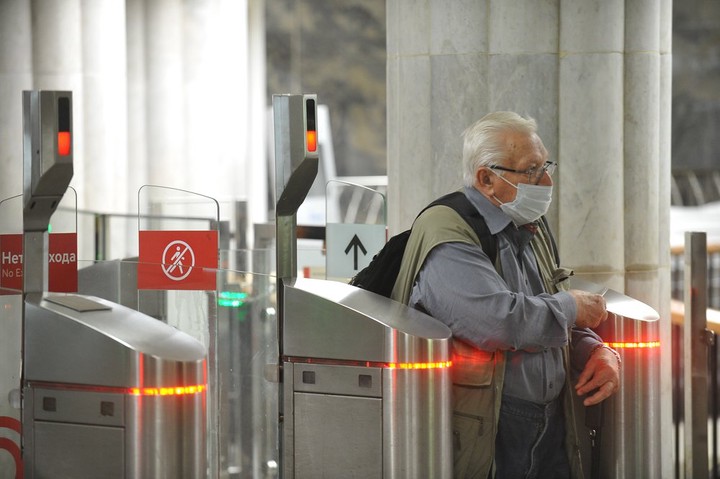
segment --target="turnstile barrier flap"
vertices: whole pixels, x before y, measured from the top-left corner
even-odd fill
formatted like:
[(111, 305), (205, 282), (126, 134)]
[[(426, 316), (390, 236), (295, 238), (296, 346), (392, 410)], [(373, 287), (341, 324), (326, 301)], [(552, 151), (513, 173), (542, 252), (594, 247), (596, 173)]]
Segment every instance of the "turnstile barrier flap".
[(432, 362), (449, 360), (450, 329), (430, 316), (393, 300), (344, 283), (322, 280), (297, 278), (284, 284), (285, 319), (283, 332), (284, 354), (290, 356), (348, 360), (388, 362), (405, 361), (423, 361)]
[(606, 301), (606, 309), (610, 312), (628, 319), (644, 321), (655, 321), (659, 320), (659, 314), (651, 307), (640, 301), (611, 289), (595, 283), (581, 279), (574, 276), (570, 278), (570, 284), (572, 288), (578, 289), (589, 292), (602, 295)]
[[(205, 347), (193, 337), (142, 313), (106, 300), (90, 296), (67, 294), (44, 295), (31, 294), (26, 298), (25, 327), (25, 347), (38, 352), (25, 358), (25, 379), (29, 381), (43, 381), (128, 387), (137, 385), (136, 374), (142, 374), (138, 359), (142, 355), (146, 367), (152, 367), (151, 363), (167, 363), (167, 374), (156, 379), (176, 383), (183, 381), (182, 375), (186, 373), (193, 377), (201, 368), (206, 356)], [(187, 371), (174, 367), (179, 363), (188, 365)], [(163, 386), (166, 384), (144, 384), (148, 386)], [(174, 368), (178, 373), (171, 373)]]

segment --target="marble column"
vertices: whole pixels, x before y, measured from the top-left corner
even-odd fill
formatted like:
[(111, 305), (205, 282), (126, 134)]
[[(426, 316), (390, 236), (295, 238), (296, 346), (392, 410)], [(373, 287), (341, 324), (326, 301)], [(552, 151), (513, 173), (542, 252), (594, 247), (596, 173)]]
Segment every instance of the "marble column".
[(187, 186), (193, 191), (210, 195), (226, 205), (231, 198), (244, 198), (246, 189), (246, 150), (248, 137), (247, 54), (247, 3), (233, 0), (191, 1), (184, 4), (185, 37), (184, 44), (184, 75), (186, 102), (185, 127), (187, 134), (188, 171), (191, 181)]
[[(32, 39), (30, 2), (26, 0), (9, 0), (0, 2), (0, 102), (3, 106), (0, 110), (0, 182), (0, 200), (13, 196), (22, 194), (23, 187), (22, 116), (22, 91), (32, 89)], [(18, 232), (22, 231), (21, 217), (11, 224), (2, 223), (3, 233)]]
[(74, 172), (71, 184), (78, 192), (78, 206), (83, 207), (82, 193), (85, 184), (84, 157), (84, 115), (82, 57), (82, 34), (81, 0), (32, 0), (33, 67), (34, 83), (33, 88), (40, 90), (69, 90), (73, 92), (73, 126)]
[[(663, 430), (671, 430), (671, 398), (669, 286), (670, 122), (671, 35), (672, 1), (591, 0), (583, 3), (564, 0), (544, 2), (503, 0), (436, 2), (429, 0), (398, 0), (387, 3), (388, 218), (392, 234), (408, 227), (419, 210), (431, 200), (461, 185), (461, 134), (467, 126), (491, 110), (513, 110), (537, 119), (541, 138), (560, 167), (555, 175), (554, 204), (549, 216), (559, 242), (563, 263), (588, 279), (601, 282), (652, 305), (661, 315), (662, 366), (661, 408)], [(673, 453), (668, 440), (658, 460), (665, 475), (671, 475)]]
[(148, 110), (146, 77), (147, 73), (147, 65), (145, 46), (147, 33), (144, 0), (126, 0), (126, 45), (127, 67), (127, 118), (128, 122), (127, 131), (127, 186), (128, 194), (126, 212), (138, 212), (137, 193), (140, 187), (148, 183), (149, 179), (148, 151), (147, 142), (147, 122)]
[[(32, 41), (30, 0), (8, 0), (0, 2), (0, 106), (0, 192), (0, 201), (21, 194), (23, 190), (23, 160), (22, 91), (32, 89)], [(21, 296), (17, 295), (3, 296), (3, 305), (0, 311), (0, 416), (20, 420), (19, 392), (21, 387), (21, 349), (22, 339)], [(20, 197), (3, 203), (0, 207), (0, 234), (18, 234), (22, 232), (22, 202)], [(4, 452), (0, 454), (0, 477), (15, 477), (16, 465), (11, 455)], [(0, 434), (20, 447), (21, 435), (5, 428)]]
[(127, 200), (127, 112), (125, 12), (125, 0), (82, 0), (84, 123), (85, 140), (84, 159), (85, 180), (83, 196), (85, 204), (92, 205), (92, 210), (125, 213)]
[[(248, 123), (249, 139), (263, 139), (267, 137), (267, 120), (269, 100), (268, 96), (266, 74), (266, 47), (265, 0), (248, 0), (248, 66), (247, 71), (249, 108)], [(246, 168), (248, 181), (246, 183), (246, 196), (248, 200), (248, 225), (268, 222), (268, 171), (267, 146), (264, 141), (248, 141), (246, 151)], [(253, 230), (252, 226), (247, 233), (248, 244), (253, 244)]]
[(145, 10), (145, 52), (147, 128), (146, 132), (147, 150), (148, 180), (151, 184), (176, 188), (186, 188), (190, 181), (185, 159), (186, 146), (183, 56), (183, 0), (146, 0), (144, 4)]
[[(82, 7), (84, 117), (85, 146), (82, 160), (85, 173), (84, 189), (81, 194), (84, 204), (89, 209), (105, 213), (126, 213), (129, 193), (127, 186), (127, 153), (128, 147), (127, 124), (127, 81), (125, 0), (83, 0)], [(119, 226), (117, 221), (112, 221), (107, 239), (109, 249), (105, 253), (111, 257), (127, 250), (127, 229)], [(90, 223), (84, 226), (93, 230), (94, 224)], [(88, 222), (93, 219), (84, 215), (83, 219)]]

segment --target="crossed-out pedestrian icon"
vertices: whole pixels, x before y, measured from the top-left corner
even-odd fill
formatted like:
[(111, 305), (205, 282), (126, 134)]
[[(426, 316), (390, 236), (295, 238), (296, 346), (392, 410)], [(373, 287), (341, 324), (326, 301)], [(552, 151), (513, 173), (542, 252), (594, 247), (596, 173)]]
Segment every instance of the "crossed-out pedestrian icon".
[(162, 269), (165, 275), (171, 280), (178, 281), (185, 279), (190, 273), (195, 263), (195, 256), (193, 250), (186, 242), (180, 240), (176, 240), (169, 243), (164, 249), (162, 259)]

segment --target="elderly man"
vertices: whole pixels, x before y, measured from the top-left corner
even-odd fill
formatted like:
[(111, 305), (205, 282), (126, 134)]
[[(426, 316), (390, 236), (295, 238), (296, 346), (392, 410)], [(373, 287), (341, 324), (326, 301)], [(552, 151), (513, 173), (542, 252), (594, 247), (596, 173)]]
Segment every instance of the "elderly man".
[(477, 121), (464, 132), (464, 194), (481, 215), (497, 245), (494, 262), (483, 249), (477, 234), (452, 208), (437, 205), (426, 210), (415, 220), (392, 297), (443, 321), (453, 332), (453, 425), (455, 477), (468, 478), (554, 478), (582, 477), (571, 393), (583, 396), (586, 407), (601, 402), (615, 392), (619, 383), (619, 356), (589, 329), (597, 326), (608, 317), (603, 296), (568, 289), (565, 284), (570, 271), (558, 266), (554, 240), (543, 217), (552, 201), (552, 174), (556, 168), (537, 133), (536, 121), (511, 112), (494, 112)]

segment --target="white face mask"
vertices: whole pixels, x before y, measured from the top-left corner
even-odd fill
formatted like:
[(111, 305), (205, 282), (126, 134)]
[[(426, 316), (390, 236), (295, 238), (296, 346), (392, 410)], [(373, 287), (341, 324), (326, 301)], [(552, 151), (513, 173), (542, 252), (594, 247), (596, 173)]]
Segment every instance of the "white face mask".
[(517, 189), (516, 197), (512, 202), (506, 203), (502, 203), (497, 197), (493, 197), (500, 203), (501, 210), (510, 217), (517, 226), (521, 226), (536, 221), (542, 216), (546, 214), (552, 201), (552, 186), (536, 185), (521, 183), (516, 186), (500, 175), (497, 175), (502, 179), (509, 184)]

